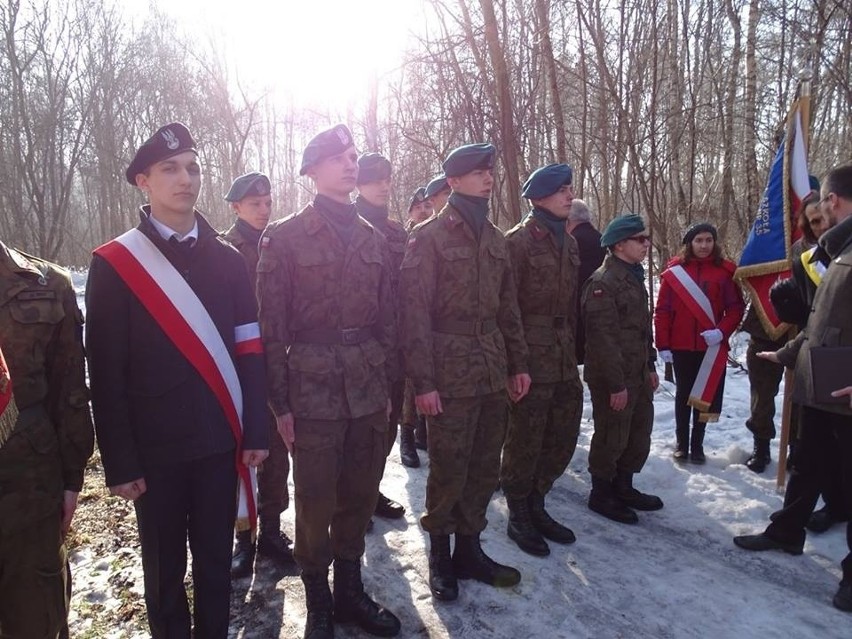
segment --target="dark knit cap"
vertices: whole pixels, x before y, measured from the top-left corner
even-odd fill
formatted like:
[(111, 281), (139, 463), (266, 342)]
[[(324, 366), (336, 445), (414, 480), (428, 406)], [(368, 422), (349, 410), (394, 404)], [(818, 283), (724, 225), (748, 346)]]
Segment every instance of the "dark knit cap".
[(700, 222), (694, 224), (687, 229), (682, 239), (682, 244), (685, 245), (689, 244), (697, 235), (704, 232), (708, 232), (712, 235), (714, 242), (718, 240), (718, 235), (716, 227), (709, 223), (705, 222)]

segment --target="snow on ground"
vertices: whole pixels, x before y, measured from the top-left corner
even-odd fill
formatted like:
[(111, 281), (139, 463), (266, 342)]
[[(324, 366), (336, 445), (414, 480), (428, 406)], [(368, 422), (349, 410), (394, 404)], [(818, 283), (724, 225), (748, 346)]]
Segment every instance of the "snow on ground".
[[(549, 512), (574, 530), (579, 540), (569, 547), (551, 544), (552, 556), (543, 559), (524, 554), (506, 536), (507, 511), (504, 497), (497, 492), (489, 508), (483, 547), (493, 558), (520, 568), (524, 579), (513, 589), (497, 590), (475, 582), (462, 582), (458, 601), (434, 602), (428, 590), (427, 537), (417, 524), (423, 508), (428, 461), (419, 470), (401, 467), (396, 449), (391, 453), (381, 491), (407, 506), (406, 519), (395, 522), (376, 519), (374, 531), (368, 535), (363, 574), (367, 590), (402, 619), (402, 637), (457, 638), (532, 638), (852, 637), (852, 618), (830, 605), (840, 577), (839, 561), (846, 555), (845, 530), (841, 525), (822, 535), (809, 534), (804, 555), (796, 557), (778, 552), (750, 553), (733, 546), (733, 535), (761, 531), (783, 500), (775, 488), (775, 461), (763, 476), (749, 472), (743, 464), (751, 448), (751, 438), (744, 426), (749, 410), (748, 380), (744, 370), (728, 367), (724, 410), (719, 423), (708, 426), (705, 447), (708, 457), (706, 466), (678, 465), (671, 458), (673, 443), (673, 385), (664, 382), (655, 399), (656, 416), (650, 458), (635, 484), (642, 490), (660, 495), (666, 506), (661, 512), (641, 513), (638, 526), (618, 525), (586, 509), (590, 483), (586, 461), (593, 428), (587, 392), (579, 445), (569, 468), (547, 498)], [(85, 542), (72, 554), (75, 594), (72, 604), (71, 636), (124, 638), (145, 636), (144, 615), (127, 612), (129, 606), (140, 610), (142, 588), (137, 548), (93, 544), (97, 553)], [(298, 575), (279, 571), (261, 559), (257, 578), (234, 582), (231, 637), (264, 639), (302, 637), (305, 617), (304, 594)], [(105, 532), (134, 522), (131, 508), (121, 508), (104, 523)], [(737, 335), (733, 352), (743, 362), (746, 335)], [(336, 637), (366, 636), (352, 627), (336, 627)], [(293, 534), (293, 508), (282, 517), (284, 530)], [(772, 448), (773, 461), (778, 456), (777, 439)]]

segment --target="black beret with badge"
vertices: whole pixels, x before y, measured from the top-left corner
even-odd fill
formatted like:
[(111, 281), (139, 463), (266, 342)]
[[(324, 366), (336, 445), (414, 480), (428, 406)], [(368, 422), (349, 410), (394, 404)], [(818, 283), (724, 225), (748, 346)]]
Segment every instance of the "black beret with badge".
[(190, 132), (186, 126), (178, 122), (173, 122), (162, 127), (140, 146), (125, 173), (127, 181), (132, 185), (136, 185), (136, 176), (155, 164), (171, 157), (187, 151), (197, 153), (196, 144)]
[(378, 153), (372, 152), (361, 154), (358, 159), (358, 163), (359, 171), (357, 181), (357, 185), (366, 184), (390, 178), (392, 171), (391, 163), (387, 158)]
[(304, 176), (309, 168), (328, 158), (339, 154), (354, 145), (353, 137), (349, 129), (344, 124), (339, 124), (331, 128), (321, 132), (310, 140), (304, 150), (299, 174)]
[(445, 177), (460, 177), (475, 170), (493, 168), (496, 149), (491, 143), (477, 143), (462, 146), (455, 149), (450, 152), (442, 165)]
[(246, 197), (253, 196), (265, 196), (271, 194), (271, 184), (269, 178), (261, 172), (254, 171), (245, 174), (235, 179), (224, 199), (229, 202), (238, 202)]

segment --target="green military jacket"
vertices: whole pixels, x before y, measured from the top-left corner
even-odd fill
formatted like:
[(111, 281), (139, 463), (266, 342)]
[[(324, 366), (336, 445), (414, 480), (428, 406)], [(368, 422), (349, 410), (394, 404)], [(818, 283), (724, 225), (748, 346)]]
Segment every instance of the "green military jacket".
[(517, 292), (505, 237), (494, 225), (486, 221), (478, 242), (472, 230), (453, 207), (449, 205), (437, 215), (415, 227), (411, 234), (402, 267), (400, 286), (400, 332), (407, 376), (411, 378), (417, 395), (437, 390), (441, 396), (453, 398), (474, 397), (505, 389), (506, 376), (528, 372), (528, 354), (517, 301)]
[(259, 251), (258, 247), (244, 237), (239, 231), (236, 225), (233, 225), (221, 235), (238, 250), (244, 258), (249, 272), (249, 275), (253, 290), (255, 290), (257, 281), (257, 266), (259, 259)]
[(0, 536), (27, 526), (59, 511), (63, 490), (81, 491), (86, 463), (93, 451), (94, 435), (88, 401), (81, 327), (82, 319), (69, 274), (55, 265), (7, 247), (0, 242), (0, 345), (9, 369), (15, 403), (20, 414), (12, 431), (0, 437)]
[(610, 393), (620, 392), (626, 388), (637, 387), (648, 382), (649, 371), (653, 371), (656, 354), (652, 344), (651, 316), (647, 289), (630, 271), (627, 264), (610, 254), (584, 285), (582, 297), (582, 310), (586, 328), (586, 349), (584, 371), (584, 379), (592, 386), (606, 387)]
[(576, 360), (575, 345), (577, 317), (578, 273), (580, 261), (577, 243), (570, 234), (565, 233), (564, 246), (561, 251), (551, 232), (536, 221), (531, 215), (508, 231), (506, 237), (518, 291), (518, 302), (524, 328), (525, 340), (529, 349), (529, 369), (533, 383), (552, 383), (579, 379)]
[[(270, 224), (262, 237), (258, 273), (259, 320), (267, 363), (270, 407), (277, 416), (292, 412), (295, 417), (332, 420), (356, 418), (386, 410), (388, 395), (388, 382), (396, 378), (398, 363), (393, 355), (396, 344), (396, 330), (386, 243), (381, 234), (365, 220), (358, 218), (351, 240), (346, 247), (318, 210), (309, 204), (301, 212)], [(371, 329), (374, 337), (357, 344), (322, 344), (299, 341), (299, 333), (322, 330), (338, 332), (342, 329)]]

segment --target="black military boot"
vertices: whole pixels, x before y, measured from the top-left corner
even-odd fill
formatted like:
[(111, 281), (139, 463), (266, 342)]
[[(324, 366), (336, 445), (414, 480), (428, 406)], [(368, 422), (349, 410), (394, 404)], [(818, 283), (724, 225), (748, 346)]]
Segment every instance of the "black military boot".
[(633, 509), (643, 511), (653, 511), (663, 508), (663, 501), (658, 497), (653, 495), (642, 493), (633, 487), (633, 473), (623, 472), (619, 471), (613, 483), (613, 491), (615, 496), (627, 506)]
[(232, 578), (244, 578), (252, 575), (256, 548), (254, 541), (252, 539), (252, 533), (249, 529), (248, 531), (237, 532), (235, 548), (232, 555), (231, 570), (231, 574)]
[(546, 556), (550, 554), (550, 549), (543, 537), (533, 524), (527, 498), (507, 498), (507, 503), (509, 510), (509, 519), (507, 527), (507, 534), (518, 546), (523, 551), (536, 556)]
[(413, 426), (407, 425), (402, 425), (400, 431), (400, 435), (399, 452), (402, 465), (411, 468), (418, 468), (421, 464), (415, 443), (415, 430)]
[(676, 448), (673, 457), (677, 462), (684, 462), (688, 461), (689, 453), (689, 424), (676, 426)]
[(706, 427), (706, 423), (700, 422), (693, 425), (691, 442), (690, 447), (690, 461), (697, 464), (704, 464), (706, 461), (703, 445)]
[(545, 538), (560, 544), (570, 544), (576, 542), (576, 537), (572, 530), (553, 519), (545, 509), (544, 503), (545, 499), (537, 490), (533, 490), (527, 499), (533, 525)]
[(388, 519), (398, 519), (403, 517), (406, 509), (400, 504), (388, 498), (379, 491), (377, 503), (375, 510), (375, 515)]
[(388, 637), (395, 637), (400, 631), (401, 625), (399, 619), (394, 615), (374, 602), (364, 591), (361, 575), (361, 565), (360, 560), (351, 560), (335, 559), (333, 563), (334, 579), (334, 620), (338, 623), (355, 623), (364, 631), (375, 636)]
[(452, 601), (458, 598), (458, 583), (450, 552), (450, 535), (430, 535), (430, 548), (428, 560), (429, 564), (429, 584), (432, 594), (436, 599), (444, 601)]
[(771, 461), (770, 448), (770, 440), (761, 438), (754, 436), (754, 448), (751, 457), (745, 462), (748, 469), (756, 473), (763, 473), (768, 465)]
[(422, 416), (418, 416), (416, 425), (415, 426), (415, 445), (417, 449), (424, 450), (428, 450), (428, 438), (426, 417)]
[(485, 554), (481, 547), (479, 535), (466, 535), (456, 534), (456, 541), (452, 559), (457, 579), (473, 579), (494, 587), (510, 587), (519, 583), (521, 579), (521, 573), (514, 568), (500, 564), (494, 561)]
[(638, 515), (614, 495), (612, 482), (602, 478), (592, 476), (592, 489), (589, 496), (588, 505), (589, 509), (614, 521), (627, 524), (636, 524), (638, 521)]
[(278, 517), (260, 520), (259, 533), (257, 541), (257, 551), (260, 556), (267, 557), (280, 566), (284, 567), (291, 566), (295, 563), (291, 548), (292, 542), (285, 534), (280, 531), (280, 521)]
[(304, 639), (334, 639), (333, 612), (334, 606), (328, 580), (327, 573), (310, 575), (302, 574), (302, 579), (305, 589), (307, 612), (307, 616)]

